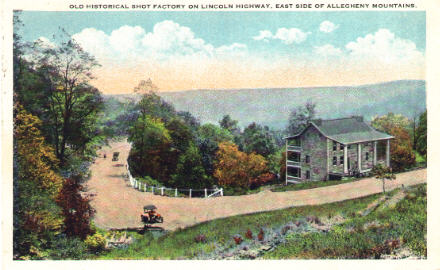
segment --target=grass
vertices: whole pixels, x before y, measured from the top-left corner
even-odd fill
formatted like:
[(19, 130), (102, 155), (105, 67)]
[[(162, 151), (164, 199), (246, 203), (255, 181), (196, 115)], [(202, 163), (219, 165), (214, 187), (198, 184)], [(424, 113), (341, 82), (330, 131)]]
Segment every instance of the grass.
[(368, 215), (363, 217), (356, 217), (349, 219), (342, 224), (335, 227), (328, 233), (293, 234), (288, 236), (288, 240), (274, 250), (264, 255), (264, 258), (277, 259), (300, 258), (369, 258), (374, 257), (378, 258), (381, 254), (390, 252), (390, 247), (385, 243), (390, 243), (393, 241), (399, 245), (405, 247), (417, 256), (426, 257), (427, 253), (426, 244), (426, 235), (427, 231), (426, 224), (426, 184), (419, 186), (412, 191), (402, 200), (394, 206), (388, 207), (381, 211), (375, 211)]
[[(163, 234), (149, 232), (143, 235), (131, 233), (135, 240), (127, 249), (115, 249), (99, 254), (96, 259), (189, 259), (213, 252), (217, 247), (228, 248), (235, 248), (233, 236), (240, 235), (244, 240), (244, 244), (249, 240), (244, 236), (249, 228), (256, 236), (261, 228), (267, 231), (307, 216), (328, 217), (339, 215), (346, 218), (346, 222), (327, 233), (308, 233), (304, 235), (289, 234), (286, 242), (263, 256), (267, 259), (294, 258), (334, 258), (347, 257), (360, 258), (370, 250), (382, 244), (388, 239), (401, 239), (403, 245), (408, 246), (415, 254), (426, 255), (426, 185), (422, 185), (417, 189), (416, 193), (412, 198), (403, 200), (394, 208), (378, 213), (374, 212), (364, 217), (359, 217), (356, 213), (383, 195), (378, 194), (358, 199), (316, 206), (297, 207), (274, 211), (237, 216), (215, 220), (200, 224), (184, 229)], [(362, 225), (376, 220), (385, 225), (363, 231)], [(198, 235), (204, 235), (206, 242), (199, 242), (195, 240)], [(388, 194), (392, 195), (397, 192), (396, 190)]]
[(310, 189), (329, 186), (336, 185), (353, 182), (356, 181), (363, 179), (361, 178), (356, 178), (350, 177), (352, 178), (346, 178), (341, 180), (319, 181), (313, 181), (296, 184), (284, 185), (275, 186), (275, 187), (271, 189), (271, 191), (276, 192), (290, 191), (299, 190)]

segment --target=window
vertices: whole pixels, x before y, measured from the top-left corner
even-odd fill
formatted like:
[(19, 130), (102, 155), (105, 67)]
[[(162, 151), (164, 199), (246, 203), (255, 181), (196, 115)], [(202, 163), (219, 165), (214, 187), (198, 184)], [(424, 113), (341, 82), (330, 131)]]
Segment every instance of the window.
[(292, 167), (288, 167), (287, 172), (287, 176), (290, 177), (297, 178), (301, 178), (301, 170), (300, 168)]
[(334, 140), (333, 142), (333, 151), (336, 151), (337, 149), (337, 144)]
[(366, 152), (366, 155), (365, 158), (367, 162), (369, 159), (369, 152)]
[(310, 179), (310, 171), (307, 170), (306, 173), (306, 179)]
[(343, 144), (339, 144), (339, 148), (340, 150), (344, 150), (344, 145)]
[(306, 155), (306, 164), (309, 164), (310, 162), (310, 156), (308, 155)]
[(336, 166), (337, 164), (337, 158), (335, 155), (333, 158), (333, 165)]
[(351, 149), (351, 145), (348, 145), (348, 149)]
[(344, 156), (340, 156), (340, 164), (344, 164)]

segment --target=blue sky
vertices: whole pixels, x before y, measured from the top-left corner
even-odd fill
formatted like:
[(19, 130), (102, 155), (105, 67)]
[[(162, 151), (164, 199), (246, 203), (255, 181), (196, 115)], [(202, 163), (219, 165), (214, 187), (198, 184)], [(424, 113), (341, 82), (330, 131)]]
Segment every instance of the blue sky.
[[(158, 74), (157, 70), (166, 71), (170, 66), (170, 61), (185, 67), (185, 61), (192, 72), (200, 71), (189, 63), (197, 59), (199, 65), (202, 58), (200, 51), (212, 50), (215, 54), (201, 64), (209, 70), (213, 70), (212, 64), (222, 69), (230, 69), (244, 74), (245, 70), (240, 70), (238, 63), (231, 63), (231, 58), (246, 64), (260, 77), (270, 71), (277, 73), (281, 80), (273, 76), (255, 86), (272, 87), (275, 81), (283, 82), (285, 86), (302, 86), (321, 83), (316, 78), (307, 80), (297, 85), (291, 85), (293, 81), (286, 79), (287, 66), (297, 73), (308, 62), (316, 69), (329, 70), (319, 61), (340, 65), (336, 71), (343, 76), (342, 66), (347, 65), (364, 64), (371, 67), (371, 63), (359, 63), (360, 53), (363, 59), (371, 58), (368, 52), (379, 59), (384, 57), (373, 51), (379, 48), (384, 55), (393, 54), (385, 63), (379, 64), (375, 71), (367, 70), (369, 78), (381, 69), (392, 71), (397, 66), (408, 66), (401, 72), (410, 79), (421, 79), (424, 75), (424, 62), (417, 61), (416, 74), (409, 70), (418, 58), (424, 58), (426, 43), (426, 33), (425, 12), (378, 12), (374, 11), (356, 12), (166, 12), (51, 12), (25, 11), (20, 16), (24, 24), (21, 34), (25, 40), (32, 41), (41, 38), (51, 41), (51, 37), (61, 27), (80, 40), (82, 45), (104, 63), (117, 58), (118, 67), (132, 68), (135, 63), (119, 46), (124, 46), (125, 40), (132, 40), (131, 51), (136, 51), (146, 62), (154, 59), (158, 65), (143, 66), (148, 74)], [(177, 81), (174, 85), (163, 85), (162, 89), (173, 90), (204, 87), (216, 88), (233, 87), (254, 87), (245, 81), (253, 81), (252, 76), (245, 76), (234, 84), (221, 83), (220, 78), (211, 78), (217, 84), (200, 83), (211, 79), (197, 75), (191, 79), (192, 83), (185, 82), (179, 88)], [(158, 52), (158, 44), (151, 44), (159, 37), (160, 42), (170, 45), (170, 49), (164, 59), (164, 51)], [(167, 35), (187, 35), (181, 40), (176, 41), (164, 40), (161, 36), (160, 29)], [(182, 48), (178, 46), (187, 46), (178, 53), (193, 54), (195, 58), (176, 58), (174, 54)], [(156, 38), (147, 42), (148, 46), (141, 42), (153, 32)], [(344, 72), (362, 72), (357, 68), (348, 66)], [(333, 83), (350, 83), (350, 80), (342, 79)], [(323, 80), (321, 85), (332, 84), (328, 78)], [(164, 24), (154, 32), (154, 26)], [(264, 71), (258, 69), (262, 65), (266, 66)], [(229, 73), (225, 70), (220, 75), (224, 76)], [(156, 78), (156, 81), (164, 81), (164, 78)], [(121, 45), (114, 44), (119, 38)], [(107, 46), (106, 42), (113, 42), (111, 46)], [(393, 75), (390, 80), (399, 78)], [(96, 36), (103, 37), (99, 41)], [(169, 42), (177, 42), (171, 46)], [(100, 69), (101, 74), (107, 73)], [(164, 21), (172, 24), (165, 25)], [(140, 40), (133, 40), (134, 36)], [(168, 61), (168, 66), (163, 63)], [(384, 77), (380, 80), (388, 80)]]

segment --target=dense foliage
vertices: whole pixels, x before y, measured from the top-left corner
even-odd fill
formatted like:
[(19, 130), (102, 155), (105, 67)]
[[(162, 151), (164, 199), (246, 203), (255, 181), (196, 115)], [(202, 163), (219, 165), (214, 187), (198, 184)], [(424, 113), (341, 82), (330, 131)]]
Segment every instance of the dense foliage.
[(13, 189), (14, 193), (13, 240), (13, 251), (15, 259), (72, 258), (83, 258), (87, 256), (86, 247), (82, 241), (89, 235), (94, 233), (91, 223), (92, 209), (89, 204), (89, 199), (82, 195), (82, 183), (88, 174), (88, 165), (95, 153), (96, 146), (101, 140), (98, 118), (103, 105), (101, 95), (97, 89), (89, 85), (89, 81), (93, 76), (91, 71), (97, 64), (93, 57), (84, 52), (78, 44), (63, 32), (61, 38), (51, 45), (45, 43), (40, 39), (33, 44), (23, 43), (19, 33), (21, 24), (18, 13), (14, 13), (14, 49), (13, 53), (14, 77), (14, 170)]
[[(246, 190), (274, 180), (274, 174), (266, 174), (274, 167), (278, 167), (278, 157), (275, 153), (277, 149), (272, 133), (268, 128), (252, 123), (242, 132), (235, 121), (227, 115), (217, 125), (208, 123), (202, 125), (188, 112), (176, 112), (172, 105), (165, 102), (155, 93), (151, 91), (143, 95), (137, 106), (136, 117), (129, 129), (129, 140), (132, 144), (129, 161), (133, 174), (140, 179), (148, 179), (152, 183), (158, 181), (163, 185), (174, 188), (209, 188), (215, 186), (221, 186), (227, 188), (242, 188)], [(273, 166), (268, 166), (268, 158), (276, 160), (269, 163)], [(235, 177), (225, 180), (231, 175)]]
[[(401, 171), (415, 165), (416, 161), (416, 156), (413, 147), (414, 142), (413, 141), (414, 136), (411, 136), (411, 121), (407, 118), (401, 115), (396, 115), (390, 112), (389, 114), (379, 117), (374, 118), (371, 123), (372, 126), (378, 130), (382, 131), (394, 136), (395, 138), (391, 140), (390, 150), (391, 166), (395, 171)], [(416, 136), (414, 137), (420, 138), (421, 144), (423, 144), (423, 121), (420, 121), (421, 125), (416, 130)], [(425, 135), (426, 133), (426, 123), (425, 126)], [(426, 141), (426, 134), (425, 139)]]

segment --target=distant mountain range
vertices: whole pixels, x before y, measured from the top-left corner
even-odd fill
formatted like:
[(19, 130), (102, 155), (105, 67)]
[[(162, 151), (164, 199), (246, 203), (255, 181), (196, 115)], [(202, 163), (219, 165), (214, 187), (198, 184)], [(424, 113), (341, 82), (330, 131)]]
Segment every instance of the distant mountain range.
[[(426, 98), (425, 81), (417, 80), (401, 80), (376, 84), (357, 86), (293, 88), (238, 89), (204, 90), (191, 90), (175, 92), (161, 92), (157, 93), (165, 100), (173, 104), (178, 111), (189, 111), (203, 123), (209, 122), (216, 123), (226, 114), (239, 121), (240, 126), (245, 126), (252, 122), (256, 122), (277, 129), (285, 128), (290, 111), (297, 106), (304, 105), (308, 100), (317, 103), (318, 118), (327, 119), (356, 115), (363, 115), (367, 121), (377, 115), (381, 115), (391, 112), (411, 117), (422, 112), (426, 109)], [(127, 94), (125, 95), (109, 95), (105, 97), (113, 97), (118, 99), (137, 98), (135, 94)]]

